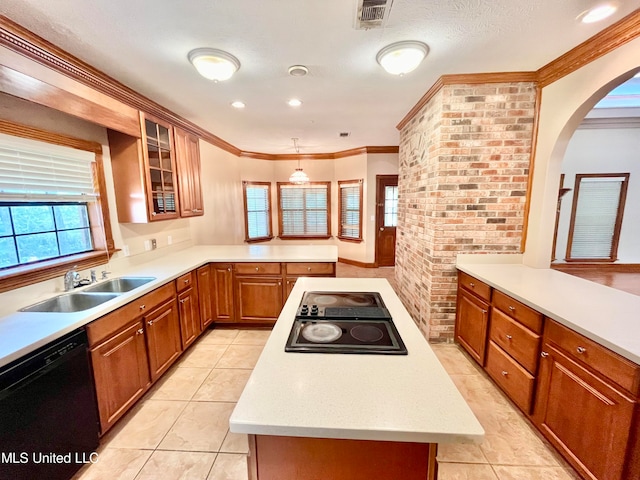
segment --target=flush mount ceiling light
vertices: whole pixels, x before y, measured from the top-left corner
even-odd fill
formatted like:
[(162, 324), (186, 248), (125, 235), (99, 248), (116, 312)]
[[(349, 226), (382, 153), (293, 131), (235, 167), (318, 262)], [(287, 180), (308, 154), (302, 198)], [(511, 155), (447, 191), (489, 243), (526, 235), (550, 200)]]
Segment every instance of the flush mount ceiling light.
[(201, 48), (190, 51), (188, 55), (188, 59), (202, 76), (208, 79), (216, 81), (223, 81), (229, 79), (240, 67), (240, 63), (238, 59), (232, 55), (221, 50), (210, 48)]
[[(298, 166), (292, 174), (290, 175), (289, 180), (290, 183), (298, 184), (299, 185), (308, 184), (310, 180), (306, 173), (304, 172), (300, 166), (300, 158), (298, 158)], [(291, 138), (294, 144), (294, 148), (297, 154), (299, 154), (298, 138)]]
[(289, 67), (288, 71), (289, 75), (294, 76), (303, 76), (307, 75), (308, 71), (308, 68), (302, 65), (294, 65), (290, 67)]
[(231, 107), (232, 106), (235, 108), (240, 109), (245, 108), (245, 103), (241, 101), (235, 101), (231, 103)]
[(298, 107), (302, 105), (302, 103), (299, 99), (293, 98), (287, 102), (289, 106), (294, 107)]
[(376, 57), (377, 62), (389, 73), (395, 75), (403, 75), (412, 71), (419, 65), (426, 56), (428, 52), (428, 46), (422, 42), (414, 41), (403, 41), (394, 43), (385, 47), (379, 51)]
[(614, 14), (619, 6), (615, 3), (609, 2), (610, 3), (601, 4), (586, 11), (580, 14), (577, 18), (579, 20), (583, 23), (594, 23), (604, 19)]

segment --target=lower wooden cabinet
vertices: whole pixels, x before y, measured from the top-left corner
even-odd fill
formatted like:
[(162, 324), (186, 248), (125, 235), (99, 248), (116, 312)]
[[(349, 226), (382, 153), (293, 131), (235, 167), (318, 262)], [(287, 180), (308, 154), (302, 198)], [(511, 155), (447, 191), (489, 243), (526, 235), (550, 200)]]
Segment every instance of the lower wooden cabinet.
[(484, 367), (488, 325), (489, 317), (489, 305), (485, 302), (463, 288), (459, 288), (458, 292), (457, 307), (457, 316), (455, 328), (455, 338), (480, 365)]
[(211, 265), (205, 265), (196, 270), (198, 297), (198, 302), (200, 314), (200, 330), (204, 331), (208, 326), (212, 324), (214, 320), (213, 313), (213, 287), (211, 269)]
[(635, 404), (634, 400), (571, 360), (559, 350), (545, 342), (543, 349), (544, 358), (540, 362), (539, 384), (534, 415), (534, 421), (542, 433), (585, 478), (601, 480), (631, 480), (625, 473), (625, 458), (630, 437)]
[(273, 324), (277, 319), (282, 309), (283, 303), (283, 281), (281, 277), (262, 277), (258, 276), (254, 277), (236, 276), (235, 287), (237, 310), (237, 320), (241, 322), (256, 323), (266, 322)]
[(492, 341), (489, 341), (487, 351), (485, 370), (493, 379), (521, 409), (525, 413), (529, 414), (531, 410), (533, 398), (535, 379), (529, 372), (514, 360), (496, 344)]
[(94, 347), (90, 351), (94, 377), (101, 428), (103, 433), (109, 429), (145, 392), (150, 383), (150, 377), (143, 322), (139, 320), (131, 324), (120, 332)]
[(212, 286), (212, 298), (213, 318), (215, 322), (226, 323), (231, 323), (235, 322), (234, 313), (233, 272), (233, 264), (211, 264)]
[(175, 299), (172, 299), (154, 310), (144, 317), (145, 323), (151, 378), (153, 382), (168, 369), (178, 357), (182, 351), (180, 339), (180, 325), (178, 312)]

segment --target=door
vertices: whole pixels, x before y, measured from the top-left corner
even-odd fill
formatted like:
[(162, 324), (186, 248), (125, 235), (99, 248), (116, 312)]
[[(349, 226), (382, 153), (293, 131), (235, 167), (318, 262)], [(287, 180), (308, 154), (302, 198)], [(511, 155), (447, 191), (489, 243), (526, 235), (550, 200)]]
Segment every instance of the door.
[(395, 266), (395, 258), (396, 232), (398, 210), (398, 175), (376, 175), (377, 187), (376, 192), (376, 236), (375, 257), (377, 266)]

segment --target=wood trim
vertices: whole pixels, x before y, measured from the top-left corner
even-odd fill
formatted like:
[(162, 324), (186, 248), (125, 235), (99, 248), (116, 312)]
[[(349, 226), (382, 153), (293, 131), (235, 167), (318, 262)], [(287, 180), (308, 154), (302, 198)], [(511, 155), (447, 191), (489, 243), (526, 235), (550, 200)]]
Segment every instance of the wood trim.
[(569, 263), (552, 263), (549, 268), (567, 273), (590, 271), (595, 271), (599, 273), (604, 272), (629, 273), (640, 273), (640, 264), (623, 264), (611, 262), (604, 263), (586, 262), (573, 262)]
[(492, 83), (532, 82), (537, 82), (537, 72), (495, 72), (493, 73), (459, 74), (443, 75), (439, 78), (434, 83), (414, 106), (396, 126), (397, 130), (402, 130), (443, 87), (447, 85), (481, 84)]
[(277, 182), (278, 222), (278, 238), (285, 240), (296, 240), (319, 239), (327, 239), (331, 238), (331, 182), (309, 182), (309, 185), (325, 185), (327, 190), (327, 235), (296, 236), (288, 235), (282, 235), (283, 225), (281, 203), (281, 187), (284, 186), (295, 185), (289, 182)]
[(399, 146), (364, 146), (357, 148), (330, 153), (284, 154), (270, 154), (257, 152), (241, 151), (239, 155), (241, 157), (275, 161), (292, 160), (330, 160), (365, 154), (374, 154), (399, 153)]
[[(363, 189), (363, 179), (358, 179), (356, 180), (352, 180), (338, 181), (338, 233), (337, 238), (343, 241), (347, 241), (359, 243), (363, 241)], [(343, 236), (342, 227), (342, 202), (341, 185), (353, 185), (357, 184), (359, 188), (359, 229), (357, 238)]]
[(374, 263), (368, 263), (355, 260), (353, 260), (341, 257), (338, 257), (338, 262), (363, 268), (377, 268), (377, 265)]
[[(271, 182), (242, 181), (243, 191), (244, 220), (245, 234), (245, 242), (250, 243), (265, 241), (269, 241), (273, 238), (272, 223), (272, 217)], [(266, 237), (250, 238), (248, 236), (248, 229), (249, 231), (248, 222), (247, 199), (246, 190), (248, 185), (267, 186), (267, 193), (268, 209), (267, 213), (268, 223), (268, 233)]]
[(560, 176), (560, 185), (558, 197), (557, 201), (555, 221), (553, 238), (552, 247), (551, 260), (552, 262), (556, 260), (556, 256), (557, 240), (559, 224), (561, 208), (562, 198), (564, 194), (571, 189), (564, 189), (563, 185), (564, 185), (565, 174), (563, 172)]
[(544, 66), (537, 71), (538, 81), (541, 88), (547, 86), (552, 83), (607, 54), (621, 46), (635, 39), (640, 37), (640, 8), (633, 12), (619, 21), (608, 27)]
[(52, 132), (37, 128), (0, 119), (0, 133), (44, 142), (96, 153), (102, 155), (102, 147), (100, 143), (79, 139), (69, 136)]

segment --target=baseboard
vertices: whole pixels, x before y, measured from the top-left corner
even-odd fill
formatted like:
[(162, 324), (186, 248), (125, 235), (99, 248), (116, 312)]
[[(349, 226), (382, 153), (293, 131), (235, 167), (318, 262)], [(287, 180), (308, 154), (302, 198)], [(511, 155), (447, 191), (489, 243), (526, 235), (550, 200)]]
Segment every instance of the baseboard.
[(356, 266), (364, 268), (377, 268), (377, 265), (374, 263), (369, 263), (352, 260), (340, 257), (338, 257), (338, 262), (344, 263), (350, 265)]
[(589, 271), (609, 272), (630, 273), (640, 273), (640, 264), (630, 264), (608, 263), (594, 263), (582, 262), (580, 263), (567, 263), (551, 264), (550, 268), (560, 271), (570, 273), (570, 272)]

